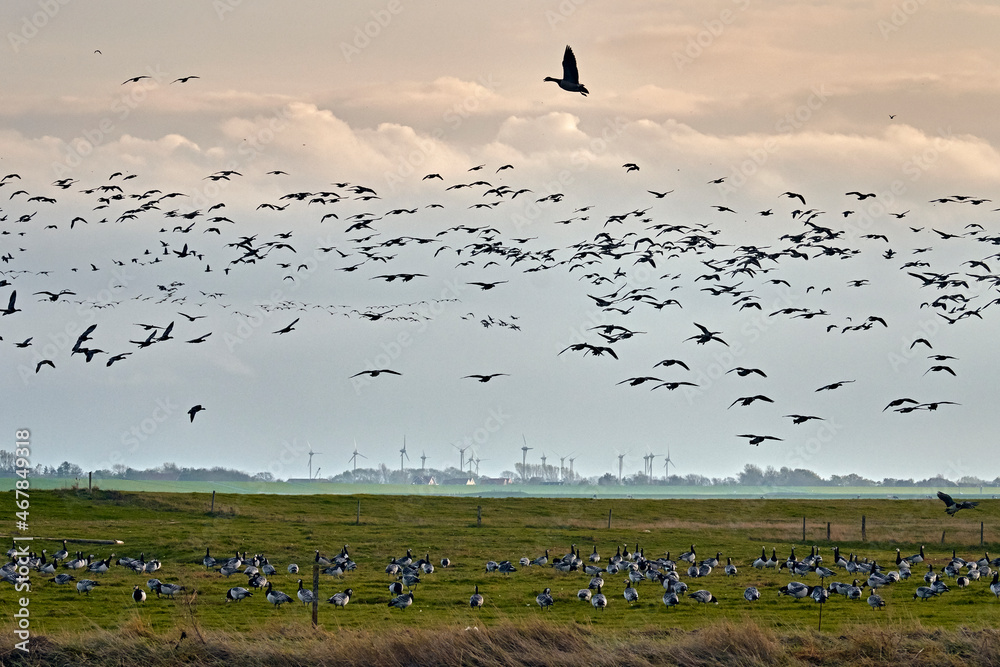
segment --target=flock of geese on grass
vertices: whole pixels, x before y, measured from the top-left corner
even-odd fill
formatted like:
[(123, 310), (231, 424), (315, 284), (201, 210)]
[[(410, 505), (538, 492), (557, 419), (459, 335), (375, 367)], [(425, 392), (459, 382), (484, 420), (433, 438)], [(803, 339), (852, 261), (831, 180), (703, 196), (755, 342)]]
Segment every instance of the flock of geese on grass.
[[(1000, 568), (1000, 558), (961, 559), (954, 550), (950, 559), (938, 568), (928, 562), (922, 545), (918, 553), (904, 557), (897, 547), (892, 568), (853, 553), (845, 558), (836, 546), (832, 548), (832, 564), (828, 568), (814, 545), (808, 556), (798, 559), (793, 546), (786, 559), (779, 559), (773, 546), (769, 557), (765, 546), (750, 567), (760, 571), (788, 572), (793, 578), (819, 577), (819, 584), (794, 580), (777, 588), (777, 595), (799, 600), (807, 597), (822, 605), (834, 594), (856, 602), (864, 599), (874, 611), (886, 607), (880, 590), (920, 576), (925, 584), (917, 587), (911, 599), (924, 601), (951, 591), (948, 581), (961, 590), (987, 580), (990, 592), (1000, 599)], [(575, 543), (565, 555), (551, 558), (549, 549), (533, 560), (523, 556), (516, 565), (511, 560), (486, 561), (484, 573), (513, 574), (520, 568), (550, 568), (555, 572), (586, 576), (586, 586), (576, 590), (575, 597), (602, 611), (610, 604), (604, 589), (618, 589), (630, 607), (640, 600), (639, 586), (655, 586), (666, 608), (676, 607), (686, 598), (702, 604), (719, 604), (719, 600), (707, 587), (696, 590), (684, 579), (700, 581), (720, 572), (727, 578), (740, 575), (730, 556), (723, 565), (721, 551), (707, 558), (699, 558), (694, 543), (674, 560), (668, 551), (664, 556), (647, 558), (639, 544), (630, 552), (628, 545), (618, 546), (614, 555), (603, 560), (595, 544), (592, 552), (584, 557)], [(101, 583), (89, 577), (105, 574), (113, 564), (141, 575), (154, 573), (162, 567), (160, 560), (110, 556), (101, 560), (78, 552), (72, 559), (64, 546), (49, 558), (46, 551), (18, 559), (15, 546), (7, 554), (12, 560), (0, 569), (0, 579), (16, 584), (19, 566), (25, 565), (43, 574), (55, 576), (48, 580), (57, 585), (75, 584), (78, 593), (88, 594)], [(237, 574), (247, 578), (246, 586), (232, 586), (225, 592), (225, 602), (239, 602), (260, 592), (276, 608), (295, 599), (274, 587), (270, 578), (280, 573), (262, 553), (248, 558), (246, 552), (218, 561), (207, 548), (201, 564), (227, 578)], [(409, 548), (404, 556), (391, 559), (384, 572), (390, 577), (388, 607), (404, 609), (413, 604), (415, 588), (436, 570), (429, 554), (416, 560)], [(345, 544), (338, 554), (328, 558), (316, 550), (313, 559), (323, 574), (339, 578), (358, 569)], [(169, 599), (188, 589), (183, 585), (152, 578), (145, 583), (151, 594)], [(535, 596), (535, 603), (545, 612), (558, 601), (550, 586)], [(299, 577), (296, 598), (305, 606), (320, 601)], [(336, 607), (345, 608), (355, 593), (348, 587), (325, 600)], [(468, 605), (477, 610), (487, 603), (477, 583)], [(761, 590), (753, 585), (745, 587), (743, 598), (751, 604), (761, 599)], [(145, 603), (148, 595), (141, 585), (134, 585), (130, 593), (135, 603)], [(60, 568), (87, 573), (88, 577), (78, 579), (68, 572), (56, 572)], [(289, 575), (299, 575), (300, 567), (293, 562), (285, 568)], [(439, 560), (442, 570), (454, 567), (449, 558)], [(926, 571), (911, 572), (913, 567), (926, 563)], [(825, 582), (839, 576), (843, 573), (845, 581)]]

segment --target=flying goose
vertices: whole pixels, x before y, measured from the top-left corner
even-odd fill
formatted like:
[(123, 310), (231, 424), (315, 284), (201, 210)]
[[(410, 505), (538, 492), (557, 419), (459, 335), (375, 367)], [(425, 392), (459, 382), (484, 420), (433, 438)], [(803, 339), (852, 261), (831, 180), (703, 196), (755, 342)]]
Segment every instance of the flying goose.
[(571, 48), (568, 44), (565, 49), (562, 63), (563, 69), (563, 75), (561, 79), (557, 79), (552, 77), (545, 77), (544, 81), (550, 81), (555, 82), (564, 90), (571, 92), (578, 92), (585, 96), (589, 93), (586, 87), (580, 83), (576, 58)]

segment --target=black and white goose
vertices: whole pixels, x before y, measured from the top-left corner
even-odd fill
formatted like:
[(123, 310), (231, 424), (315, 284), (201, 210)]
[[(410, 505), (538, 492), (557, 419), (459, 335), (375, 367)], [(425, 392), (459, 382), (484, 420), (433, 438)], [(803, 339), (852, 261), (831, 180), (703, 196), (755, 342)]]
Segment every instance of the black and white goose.
[(993, 579), (989, 587), (991, 592), (1000, 600), (1000, 572), (994, 572)]
[(800, 582), (793, 581), (786, 585), (779, 588), (778, 594), (779, 596), (786, 595), (794, 598), (796, 601), (808, 596), (809, 594), (810, 587)]
[(724, 569), (725, 574), (728, 576), (736, 576), (738, 572), (736, 566), (732, 562), (732, 558), (727, 556), (727, 564)]
[(535, 598), (537, 603), (543, 611), (547, 608), (553, 606), (554, 600), (551, 594), (551, 589), (547, 587), (539, 594)]
[(607, 607), (608, 601), (605, 595), (601, 591), (601, 587), (597, 587), (597, 592), (593, 595), (591, 599), (591, 603), (594, 608), (603, 611)]
[(625, 580), (624, 582), (626, 586), (623, 592), (623, 596), (625, 600), (631, 604), (638, 601), (639, 597), (637, 589), (632, 586), (632, 582), (629, 580)]
[(662, 602), (669, 608), (678, 605), (680, 601), (678, 594), (672, 591), (666, 591), (662, 597)]
[(292, 598), (283, 592), (274, 590), (270, 581), (267, 585), (266, 594), (266, 599), (276, 608), (280, 608), (281, 604), (293, 601)]
[(758, 589), (754, 586), (750, 586), (745, 589), (743, 595), (744, 599), (751, 603), (760, 599), (761, 595)]
[(413, 593), (410, 592), (404, 595), (399, 595), (390, 600), (388, 604), (389, 607), (394, 607), (404, 609), (408, 607), (412, 604), (414, 597)]
[(711, 603), (718, 604), (718, 600), (712, 593), (707, 590), (702, 589), (688, 595), (688, 597), (700, 603), (705, 604)]
[(144, 590), (143, 591), (139, 585), (135, 585), (131, 595), (133, 599), (136, 603), (144, 603), (146, 600), (146, 594)]
[(552, 77), (545, 77), (544, 81), (549, 81), (556, 82), (561, 89), (571, 92), (578, 92), (585, 96), (590, 92), (587, 89), (579, 80), (578, 68), (575, 56), (570, 46), (567, 45), (564, 52), (564, 56), (562, 61), (563, 75), (561, 79), (557, 79)]
[(251, 597), (253, 593), (247, 589), (242, 587), (232, 587), (227, 590), (226, 597), (226, 601), (229, 602), (233, 601), (238, 602), (247, 597)]
[(315, 597), (312, 590), (304, 588), (302, 579), (298, 579), (298, 585), (297, 598), (305, 605), (310, 604), (314, 601)]
[(762, 546), (761, 556), (753, 561), (751, 565), (753, 567), (756, 569), (764, 569), (766, 566), (768, 560), (766, 554), (765, 548)]
[(52, 557), (54, 561), (64, 561), (68, 556), (68, 552), (66, 548), (66, 540), (62, 540), (62, 548), (53, 554)]
[(478, 586), (479, 585), (475, 585), (475, 589), (474, 593), (470, 598), (469, 603), (471, 608), (477, 609), (481, 609), (484, 603), (484, 599), (483, 595), (479, 593)]
[(937, 596), (940, 594), (933, 589), (932, 587), (922, 586), (917, 588), (913, 596), (913, 600), (919, 598), (924, 601), (931, 597)]
[(202, 560), (203, 565), (207, 568), (213, 568), (217, 563), (216, 559), (210, 555), (210, 549), (208, 546), (206, 549), (206, 553)]
[(78, 581), (76, 587), (79, 593), (84, 593), (89, 594), (91, 590), (100, 584), (96, 581), (88, 579), (83, 579)]
[(973, 509), (980, 503), (971, 501), (966, 501), (956, 502), (950, 495), (940, 491), (937, 491), (937, 496), (946, 506), (946, 511), (949, 515), (954, 516), (959, 511), (963, 509)]
[(593, 563), (597, 563), (602, 559), (598, 552), (596, 544), (591, 554), (589, 555), (588, 560)]
[(885, 607), (886, 604), (883, 598), (874, 592), (869, 595), (867, 599), (867, 604), (874, 610), (880, 610)]
[(158, 596), (162, 595), (172, 599), (176, 593), (177, 593), (185, 589), (182, 585), (159, 582), (155, 586), (155, 590)]
[(588, 602), (591, 600), (592, 596), (591, 589), (587, 588), (583, 588), (578, 590), (577, 596), (581, 601)]
[(353, 593), (352, 589), (349, 588), (341, 592), (336, 593), (327, 600), (328, 603), (334, 604), (335, 607), (346, 607)]

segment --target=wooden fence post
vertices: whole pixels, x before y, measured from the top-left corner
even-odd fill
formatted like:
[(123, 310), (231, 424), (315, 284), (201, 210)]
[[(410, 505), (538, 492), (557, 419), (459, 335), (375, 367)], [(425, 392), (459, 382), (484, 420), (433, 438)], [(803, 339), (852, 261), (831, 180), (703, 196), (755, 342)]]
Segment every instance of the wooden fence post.
[(983, 547), (984, 545), (984, 522), (981, 522), (980, 539), (980, 546)]
[(612, 528), (611, 527), (612, 521), (612, 511), (613, 510), (609, 509), (608, 520), (608, 529)]
[(827, 536), (826, 538), (828, 542), (831, 541), (831, 523), (827, 521)]
[(942, 533), (941, 540), (941, 544), (944, 545), (945, 543), (946, 534), (946, 530), (943, 530)]
[(482, 510), (481, 505), (477, 507), (477, 526), (481, 527), (482, 523)]
[(88, 473), (88, 492), (92, 493), (92, 471)]
[(210, 513), (214, 513), (214, 505), (216, 492), (214, 489), (212, 492), (211, 504), (210, 509)]
[(804, 516), (802, 520), (802, 541), (805, 542), (806, 540), (806, 517)]
[(360, 525), (361, 502), (360, 500), (359, 500), (358, 499), (357, 508), (356, 521), (356, 525)]
[(313, 567), (313, 582), (312, 591), (313, 595), (312, 608), (312, 624), (315, 629), (318, 623), (318, 602), (319, 598), (318, 594), (319, 586), (319, 562), (314, 562)]
[(867, 541), (866, 534), (866, 519), (865, 515), (862, 515), (861, 526), (861, 537), (862, 541)]

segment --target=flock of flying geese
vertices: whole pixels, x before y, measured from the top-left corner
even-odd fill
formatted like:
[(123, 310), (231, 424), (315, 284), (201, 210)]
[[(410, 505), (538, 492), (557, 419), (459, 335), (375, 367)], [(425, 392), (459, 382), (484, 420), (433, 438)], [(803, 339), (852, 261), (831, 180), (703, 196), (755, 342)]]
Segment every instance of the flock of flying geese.
[[(252, 306), (267, 313), (294, 312), (283, 326), (269, 329), (270, 335), (291, 337), (305, 325), (306, 313), (321, 313), (371, 322), (430, 320), (429, 307), (444, 301), (480, 304), (470, 295), (511, 289), (512, 274), (563, 270), (588, 285), (584, 302), (617, 322), (593, 326), (585, 339), (551, 351), (554, 356), (578, 354), (617, 360), (624, 345), (648, 333), (628, 327), (626, 318), (637, 309), (682, 313), (683, 306), (674, 289), (699, 289), (698, 298), (728, 300), (737, 311), (764, 312), (762, 290), (792, 286), (787, 277), (766, 277), (781, 265), (819, 260), (848, 260), (873, 249), (898, 266), (929, 299), (920, 304), (950, 326), (984, 319), (988, 309), (1000, 302), (1000, 274), (992, 273), (1000, 237), (974, 221), (958, 232), (912, 227), (902, 233), (943, 243), (971, 242), (988, 250), (961, 263), (964, 269), (933, 268), (925, 258), (932, 245), (915, 248), (904, 258), (903, 242), (890, 245), (887, 233), (858, 234), (824, 218), (828, 213), (809, 207), (805, 195), (787, 190), (776, 197), (799, 207), (787, 214), (795, 229), (776, 237), (774, 246), (726, 244), (719, 220), (686, 223), (667, 221), (649, 206), (607, 215), (599, 232), (565, 247), (545, 247), (537, 236), (512, 236), (491, 225), (470, 223), (478, 213), (511, 206), (518, 196), (532, 197), (550, 219), (534, 223), (534, 232), (546, 224), (592, 229), (589, 204), (564, 213), (564, 192), (538, 193), (481, 178), (444, 187), (451, 197), (472, 196), (458, 223), (429, 232), (431, 222), (416, 222), (401, 229), (393, 220), (430, 216), (444, 205), (378, 207), (382, 197), (374, 187), (339, 181), (321, 189), (290, 190), (275, 202), (261, 202), (253, 212), (275, 225), (283, 213), (330, 227), (341, 226), (338, 238), (309, 246), (296, 229), (268, 234), (244, 232), (239, 213), (227, 214), (227, 203), (219, 201), (203, 209), (192, 207), (190, 193), (140, 186), (141, 174), (117, 172), (96, 183), (65, 176), (46, 186), (24, 184), (17, 172), (0, 177), (0, 287), (11, 291), (0, 295), (0, 337), (17, 350), (3, 357), (40, 378), (59, 371), (64, 364), (101, 362), (113, 372), (167, 346), (204, 344), (221, 331), (232, 330), (225, 318), (250, 319), (253, 315), (218, 286), (228, 279), (233, 288), (246, 273), (267, 265), (278, 284), (297, 283), (312, 269), (304, 256), (330, 258), (328, 277), (360, 271), (405, 293), (432, 273), (388, 267), (413, 261), (422, 246), (433, 250), (425, 264), (458, 261), (446, 271), (467, 291), (455, 296), (356, 306), (304, 302), (288, 298)], [(139, 246), (107, 245), (104, 256), (81, 261), (78, 266), (39, 267), (31, 252), (100, 227), (129, 226), (146, 229)], [(50, 334), (36, 316), (44, 309), (67, 308), (67, 304), (85, 308), (97, 320), (80, 333), (70, 349), (43, 355), (41, 342)], [(767, 318), (823, 322), (821, 332), (857, 333), (891, 327), (882, 315), (842, 316), (817, 306), (788, 306), (766, 314)], [(80, 294), (78, 275), (89, 272), (112, 273), (120, 267), (159, 279), (156, 293), (141, 292), (126, 285), (111, 298)], [(156, 305), (164, 314), (160, 320), (135, 322), (133, 332), (108, 331), (101, 319), (103, 309), (125, 309), (136, 303)], [(669, 377), (664, 373), (629, 376), (616, 384), (672, 391), (699, 387), (692, 379)], [(957, 376), (955, 356), (935, 351), (930, 340), (918, 336), (909, 347), (930, 352), (924, 375)], [(678, 351), (696, 346), (728, 348), (727, 333), (694, 321), (688, 337), (678, 340)], [(882, 410), (900, 413), (932, 412), (957, 401), (900, 396), (890, 398)], [(564, 90), (587, 95), (571, 47), (565, 47), (562, 78), (546, 77)], [(461, 317), (492, 330), (521, 331), (519, 316), (469, 312)], [(406, 369), (368, 367), (346, 371), (342, 379), (391, 381), (406, 374)], [(504, 369), (469, 369), (455, 378), (485, 384), (515, 375)], [(977, 207), (991, 200), (958, 193), (933, 199), (933, 205)], [(776, 401), (756, 391), (721, 403), (734, 411)], [(696, 258), (703, 271), (685, 283), (667, 267), (686, 258)], [(655, 285), (632, 286), (629, 273), (638, 266), (662, 273)], [(725, 371), (749, 382), (768, 378), (763, 368), (736, 366)], [(655, 360), (652, 369), (692, 370), (680, 355)], [(238, 169), (225, 169), (204, 176), (204, 180), (224, 184), (244, 176)], [(784, 439), (770, 433), (736, 433), (752, 446)], [(834, 392), (857, 382), (855, 377), (824, 383), (813, 392)], [(826, 417), (792, 411), (782, 416), (797, 425)], [(212, 405), (207, 397), (187, 410), (191, 422)], [(496, 167), (494, 177), (516, 178), (514, 164)], [(858, 203), (877, 196), (857, 189), (843, 195)], [(847, 282), (846, 289), (866, 289), (870, 280), (860, 277)], [(665, 201), (672, 191), (648, 190), (654, 202)], [(856, 211), (846, 208), (833, 217), (850, 223)], [(733, 207), (715, 205), (716, 216), (733, 216)], [(288, 172), (274, 168), (265, 178), (288, 179)], [(641, 172), (639, 163), (624, 163), (625, 175)], [(422, 177), (431, 184), (445, 178), (435, 172)], [(897, 220), (918, 215), (906, 210), (891, 214)], [(763, 218), (777, 215), (770, 207), (756, 213)], [(477, 175), (487, 167), (480, 163), (467, 171)], [(75, 207), (76, 216), (63, 213), (62, 205)], [(175, 80), (181, 85), (199, 77), (191, 75)], [(506, 266), (511, 274), (496, 276)]]

